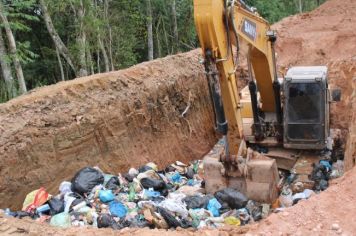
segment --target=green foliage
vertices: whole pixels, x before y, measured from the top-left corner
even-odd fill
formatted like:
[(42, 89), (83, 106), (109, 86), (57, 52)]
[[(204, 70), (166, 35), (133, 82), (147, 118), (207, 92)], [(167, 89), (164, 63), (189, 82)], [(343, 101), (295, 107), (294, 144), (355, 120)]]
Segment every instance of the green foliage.
[(27, 63), (33, 62), (40, 56), (29, 49), (31, 46), (29, 41), (24, 41), (26, 42), (18, 42), (17, 45), (17, 56), (24, 65), (28, 64)]
[[(278, 21), (287, 16), (292, 15), (299, 13), (299, 0), (267, 0), (269, 1), (263, 0), (246, 0), (245, 2), (249, 5), (257, 8), (257, 11), (266, 19), (271, 23), (274, 23)], [(312, 10), (318, 6), (318, 4), (324, 3), (327, 0), (301, 0), (303, 12)]]
[[(104, 71), (104, 64), (103, 55), (97, 39), (102, 39), (106, 51), (109, 57), (111, 48), (112, 56), (112, 62), (116, 70), (126, 68), (147, 59), (147, 29), (146, 0), (46, 0), (50, 16), (57, 32), (73, 57), (74, 63), (78, 63), (77, 57), (80, 52), (77, 37), (83, 29), (86, 35), (86, 59), (89, 72), (92, 66), (95, 73)], [(36, 87), (55, 83), (61, 80), (61, 76), (54, 44), (48, 32), (42, 17), (42, 11), (38, 4), (37, 0), (0, 0), (3, 4), (11, 27), (15, 35), (18, 51), (16, 56), (20, 58), (24, 72), (28, 89), (32, 89)], [(178, 30), (178, 48), (175, 47), (172, 12), (172, 0), (151, 0), (154, 48), (154, 58), (170, 55), (176, 51), (183, 52), (193, 49), (199, 46), (195, 30), (192, 0), (176, 0), (176, 11)], [(259, 13), (271, 23), (278, 21), (282, 18), (299, 12), (298, 4), (299, 0), (245, 0), (248, 4), (257, 8)], [(302, 0), (304, 12), (316, 8), (318, 3), (322, 3), (326, 0)], [(62, 57), (65, 79), (72, 79), (76, 76)], [(0, 72), (0, 102), (7, 101), (7, 97), (3, 80)], [(78, 18), (78, 11), (82, 5), (85, 12), (82, 23)], [(105, 3), (108, 3), (108, 9), (105, 8)], [(9, 63), (13, 59), (8, 56)]]

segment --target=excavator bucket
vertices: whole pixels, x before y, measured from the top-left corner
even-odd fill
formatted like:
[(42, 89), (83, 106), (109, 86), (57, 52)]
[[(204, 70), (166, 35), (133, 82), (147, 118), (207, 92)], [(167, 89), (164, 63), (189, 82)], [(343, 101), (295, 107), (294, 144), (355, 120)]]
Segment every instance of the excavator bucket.
[(245, 164), (243, 173), (236, 167), (235, 173), (231, 172), (229, 166), (220, 161), (221, 156), (224, 152), (224, 146), (216, 146), (213, 151), (206, 156), (203, 161), (204, 167), (205, 188), (207, 193), (214, 193), (227, 187), (235, 189), (245, 195), (250, 199), (260, 202), (269, 203), (273, 203), (278, 197), (278, 191), (279, 175), (276, 160), (269, 158), (251, 150), (250, 151), (250, 158)]

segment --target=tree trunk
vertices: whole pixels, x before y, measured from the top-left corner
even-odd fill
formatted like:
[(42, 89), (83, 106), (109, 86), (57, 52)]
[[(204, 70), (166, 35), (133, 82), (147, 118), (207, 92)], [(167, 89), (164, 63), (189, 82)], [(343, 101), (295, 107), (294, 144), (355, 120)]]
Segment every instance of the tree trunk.
[(87, 55), (87, 61), (88, 67), (90, 68), (90, 72), (92, 76), (94, 73), (94, 68), (92, 56), (90, 48), (88, 47), (86, 51)]
[(63, 66), (60, 55), (58, 48), (56, 46), (56, 52), (59, 68), (60, 68), (61, 78), (62, 81), (65, 81), (64, 71)]
[(105, 67), (105, 71), (108, 72), (110, 71), (109, 61), (107, 53), (104, 45), (100, 36), (99, 34), (98, 39), (100, 49), (102, 52), (104, 60)]
[(107, 24), (109, 35), (109, 41), (108, 46), (110, 61), (111, 70), (113, 71), (115, 70), (114, 65), (112, 49), (112, 29), (110, 23), (109, 16), (108, 18), (109, 6), (110, 0), (105, 0), (104, 3), (104, 17)]
[(83, 3), (83, 1), (81, 0), (80, 3), (77, 14), (78, 18), (79, 26), (79, 31), (77, 37), (77, 42), (79, 49), (79, 54), (78, 56), (80, 70), (79, 68), (79, 77), (83, 77), (88, 75), (86, 59), (86, 33), (84, 27), (84, 21), (85, 11)]
[(163, 19), (162, 21), (162, 25), (164, 33), (164, 37), (167, 51), (167, 54), (172, 54), (172, 50), (171, 52), (170, 50), (169, 42), (166, 29), (165, 24)]
[(173, 25), (174, 41), (174, 53), (177, 53), (179, 49), (179, 42), (178, 31), (177, 18), (176, 5), (176, 1), (174, 0), (172, 0), (172, 6), (171, 4), (172, 11)]
[(112, 48), (112, 30), (110, 25), (108, 25), (109, 29), (109, 50), (110, 60), (111, 70), (113, 71), (115, 70), (114, 65), (113, 57)]
[(303, 11), (303, 9), (302, 0), (299, 0), (299, 12), (302, 13)]
[(19, 59), (17, 55), (17, 51), (16, 42), (9, 23), (5, 14), (4, 8), (1, 1), (0, 4), (0, 15), (1, 21), (5, 30), (8, 41), (9, 50), (11, 54), (14, 65), (20, 89), (21, 94), (27, 93), (27, 89), (24, 76), (23, 73), (21, 64)]
[(42, 11), (42, 14), (48, 31), (56, 47), (67, 63), (71, 68), (75, 74), (76, 76), (78, 73), (74, 65), (72, 60), (72, 56), (70, 55), (69, 51), (61, 39), (56, 30), (54, 27), (53, 23), (48, 11), (47, 6), (44, 0), (39, 0)]
[(97, 49), (97, 69), (98, 73), (101, 73), (100, 62), (100, 51), (101, 50)]
[(9, 59), (2, 34), (2, 30), (0, 27), (0, 63), (2, 71), (2, 74), (4, 78), (7, 90), (7, 93), (9, 98), (13, 98), (17, 96), (16, 91), (15, 82), (12, 75), (11, 70), (11, 66), (8, 62)]
[(162, 56), (161, 49), (160, 37), (158, 36), (160, 36), (159, 31), (161, 20), (161, 15), (158, 19), (158, 22), (156, 26), (156, 34), (157, 48), (157, 52), (159, 59)]
[(146, 8), (147, 12), (147, 28), (148, 46), (148, 60), (153, 60), (153, 50), (154, 52), (153, 43), (153, 38), (152, 15), (151, 0), (146, 0), (147, 4)]

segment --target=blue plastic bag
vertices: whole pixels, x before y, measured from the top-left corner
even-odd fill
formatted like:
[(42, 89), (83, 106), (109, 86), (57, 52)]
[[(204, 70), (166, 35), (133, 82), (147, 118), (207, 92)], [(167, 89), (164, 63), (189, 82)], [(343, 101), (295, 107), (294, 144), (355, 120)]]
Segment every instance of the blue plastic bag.
[(319, 163), (324, 166), (327, 170), (328, 171), (330, 171), (332, 168), (332, 166), (331, 166), (329, 161), (325, 160), (320, 160), (320, 162)]
[(222, 206), (221, 205), (216, 198), (211, 198), (213, 199), (210, 199), (208, 203), (207, 208), (213, 215), (215, 217), (219, 217), (220, 215), (219, 210)]
[(145, 197), (150, 198), (158, 197), (161, 196), (160, 192), (151, 190), (144, 190), (144, 193)]
[(175, 173), (172, 177), (171, 175), (171, 179), (173, 183), (180, 183), (181, 182), (181, 178), (182, 178), (180, 174), (179, 173)]
[(195, 181), (193, 179), (189, 179), (187, 182), (187, 185), (190, 186), (194, 186), (195, 185)]
[(113, 201), (115, 199), (115, 195), (113, 194), (111, 190), (100, 190), (99, 193), (99, 198), (101, 201), (101, 202), (105, 203)]
[(127, 208), (120, 202), (116, 201), (112, 201), (109, 205), (109, 208), (111, 215), (122, 218), (123, 217), (125, 217), (127, 213)]

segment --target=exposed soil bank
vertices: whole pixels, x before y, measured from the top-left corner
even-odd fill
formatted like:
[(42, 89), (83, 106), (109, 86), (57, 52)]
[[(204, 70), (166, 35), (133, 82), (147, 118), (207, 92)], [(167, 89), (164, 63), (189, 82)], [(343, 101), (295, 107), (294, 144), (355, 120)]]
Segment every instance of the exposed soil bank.
[[(43, 88), (9, 102), (0, 106), (0, 176), (0, 207), (19, 207), (27, 193), (42, 186), (55, 194), (61, 181), (70, 178), (83, 166), (99, 166), (102, 170), (112, 173), (126, 171), (131, 167), (137, 167), (150, 161), (156, 162), (161, 168), (177, 160), (185, 162), (202, 157), (217, 141), (214, 131), (211, 106), (202, 66), (198, 62), (198, 51), (193, 51), (189, 53), (178, 55), (139, 65), (126, 70), (88, 77)], [(190, 103), (190, 107), (184, 118), (180, 116)]]

